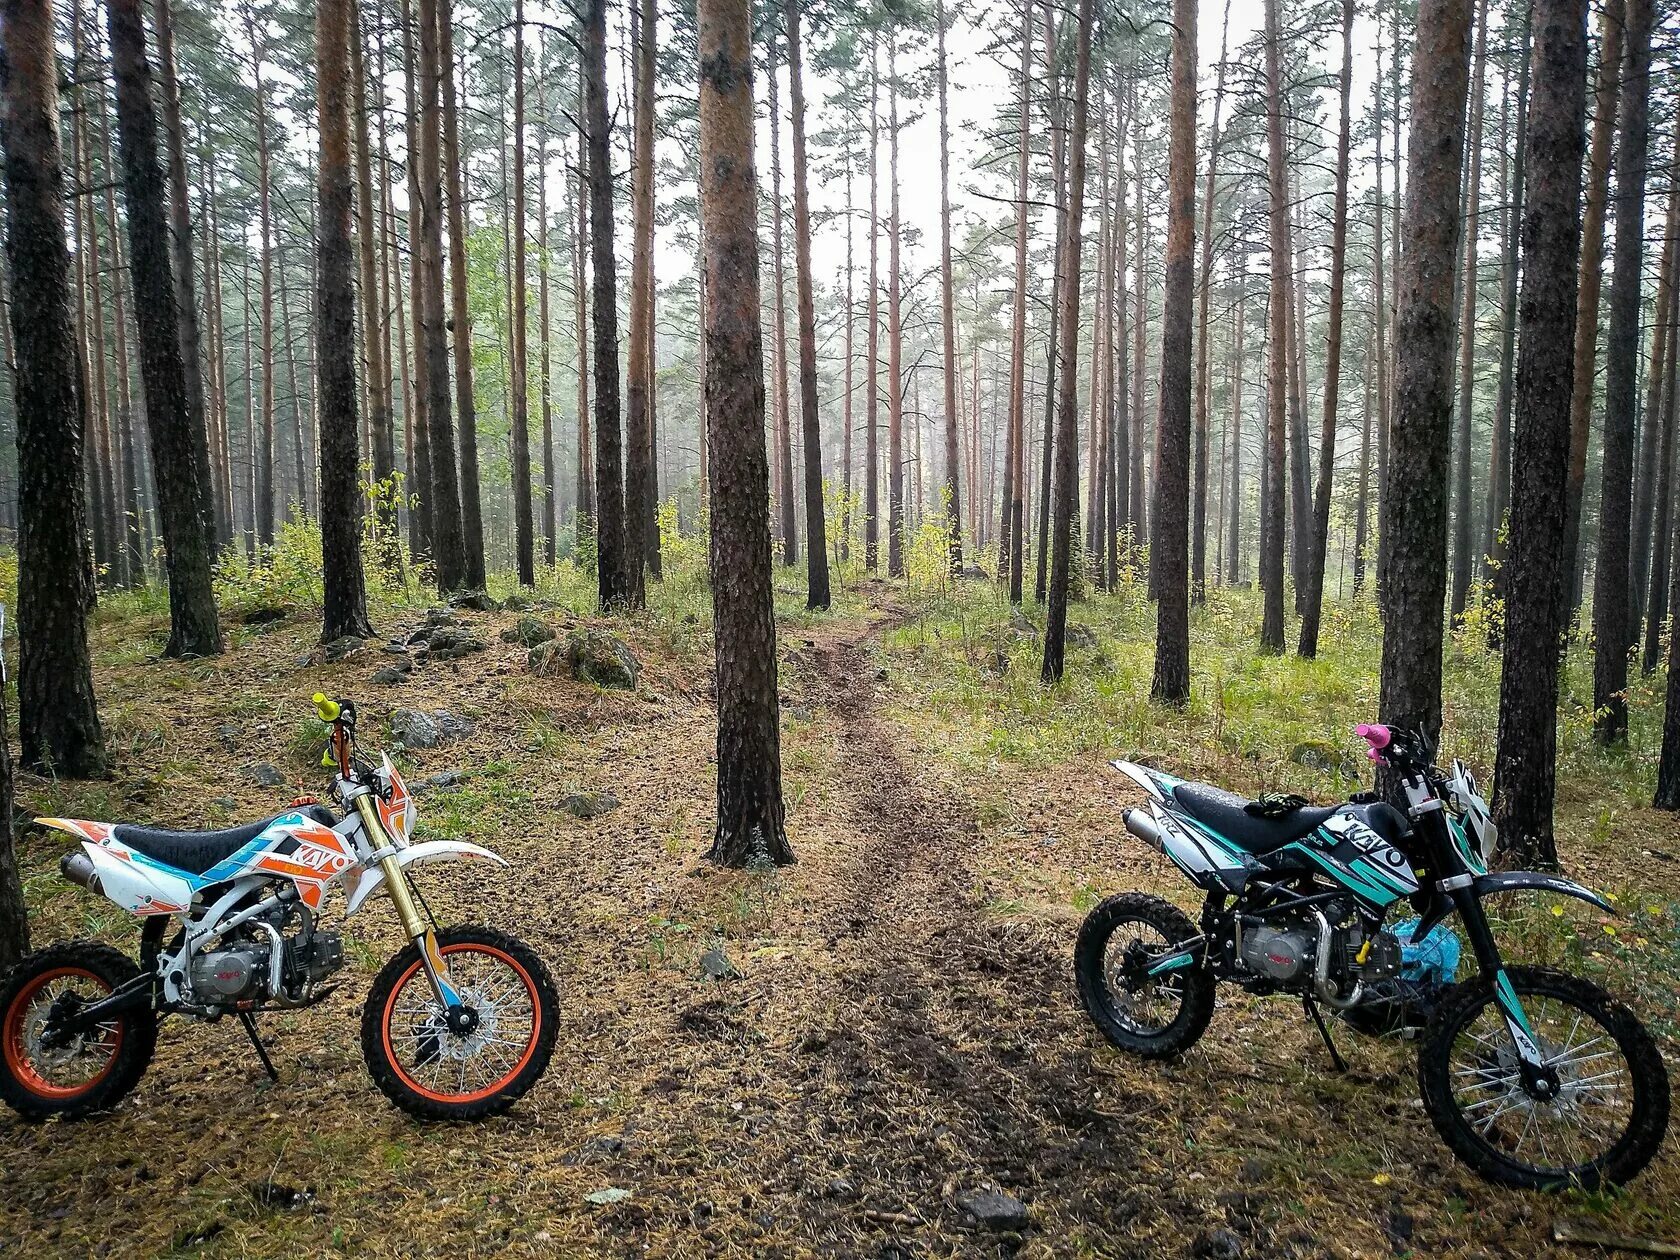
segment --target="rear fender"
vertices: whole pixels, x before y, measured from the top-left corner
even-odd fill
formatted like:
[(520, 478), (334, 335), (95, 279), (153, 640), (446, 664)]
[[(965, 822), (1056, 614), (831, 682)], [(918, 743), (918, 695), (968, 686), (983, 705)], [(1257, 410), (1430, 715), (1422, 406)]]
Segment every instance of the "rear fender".
[(1134, 781), (1147, 793), (1152, 801), (1163, 803), (1168, 799), (1162, 788), (1169, 790), (1179, 781), (1171, 776), (1125, 760), (1114, 760), (1109, 763), (1113, 768)]
[(83, 841), (82, 847), (93, 863), (101, 894), (129, 913), (142, 917), (188, 913), (199, 883), (192, 876), (127, 850), (113, 842)]
[(1515, 871), (1475, 876), (1473, 889), (1479, 899), (1494, 894), (1520, 890), (1544, 891), (1574, 898), (1588, 903), (1608, 913), (1617, 913), (1608, 900), (1584, 886), (1559, 876), (1540, 872)]
[[(467, 842), (455, 841), (428, 841), (395, 851), (391, 855), (401, 868), (438, 861), (470, 859), (486, 859), (507, 868), (509, 864), (493, 851)], [(360, 869), (351, 879), (347, 886), (348, 902), (346, 916), (353, 915), (370, 896), (386, 883), (385, 871), (382, 864)]]

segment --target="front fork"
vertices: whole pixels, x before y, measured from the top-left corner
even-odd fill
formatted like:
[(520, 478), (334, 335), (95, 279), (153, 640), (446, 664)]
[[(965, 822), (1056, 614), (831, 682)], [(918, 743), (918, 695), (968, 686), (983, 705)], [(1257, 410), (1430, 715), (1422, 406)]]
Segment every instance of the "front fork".
[(378, 816), (371, 792), (355, 797), (355, 807), (375, 848), (388, 850), (380, 865), (386, 886), (405, 934), (417, 945), (426, 974), (435, 996), (447, 1012), (459, 1011), (463, 1004), (459, 994), (450, 981), (447, 964), (438, 946), (435, 930), (415, 904), (405, 873), (391, 851), (392, 843)]
[(1537, 1080), (1547, 1073), (1546, 1057), (1537, 1042), (1535, 1033), (1508, 976), (1481, 903), (1469, 885), (1452, 889), (1450, 894), (1475, 954), (1482, 974), (1493, 977), (1495, 999), (1522, 1065), (1525, 1080)]
[[(1439, 878), (1436, 886), (1458, 912), (1482, 973), (1493, 978), (1495, 999), (1519, 1059), (1525, 1086), (1543, 1095), (1556, 1091), (1555, 1075), (1548, 1067), (1532, 1026), (1509, 979), (1484, 910), (1474, 890), (1475, 878), (1454, 846), (1443, 802), (1422, 775), (1403, 779), (1409, 815), (1416, 827), (1430, 827), (1437, 870), (1452, 873)], [(1426, 915), (1423, 926), (1440, 921), (1438, 916)]]

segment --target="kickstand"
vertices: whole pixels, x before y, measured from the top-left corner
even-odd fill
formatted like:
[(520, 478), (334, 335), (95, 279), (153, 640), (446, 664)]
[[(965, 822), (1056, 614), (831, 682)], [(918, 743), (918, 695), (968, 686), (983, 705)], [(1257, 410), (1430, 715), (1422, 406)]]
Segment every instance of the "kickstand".
[(254, 1048), (266, 1073), (272, 1081), (278, 1082), (278, 1074), (258, 1035), (254, 1019), (249, 1011), (238, 1011), (238, 1017), (247, 1036)]
[(1310, 996), (1303, 996), (1303, 1006), (1314, 1022), (1322, 1038), (1331, 1058), (1334, 1071), (1340, 1074), (1347, 1072), (1347, 1064), (1339, 1053), (1328, 1028), (1316, 1004)]

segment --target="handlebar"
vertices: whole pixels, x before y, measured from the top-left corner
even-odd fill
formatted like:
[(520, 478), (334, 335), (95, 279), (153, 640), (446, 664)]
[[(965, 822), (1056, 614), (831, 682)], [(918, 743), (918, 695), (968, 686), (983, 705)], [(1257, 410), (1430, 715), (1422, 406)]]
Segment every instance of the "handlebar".
[(342, 777), (349, 779), (352, 774), (353, 743), (356, 712), (354, 704), (348, 700), (338, 701), (329, 698), (323, 693), (317, 692), (311, 698), (317, 717), (331, 726), (328, 744), (322, 758), (322, 765), (330, 768), (336, 767)]
[(1382, 724), (1359, 724), (1355, 732), (1369, 744), (1368, 756), (1371, 760), (1405, 771), (1426, 771), (1433, 760), (1433, 750), (1423, 732)]

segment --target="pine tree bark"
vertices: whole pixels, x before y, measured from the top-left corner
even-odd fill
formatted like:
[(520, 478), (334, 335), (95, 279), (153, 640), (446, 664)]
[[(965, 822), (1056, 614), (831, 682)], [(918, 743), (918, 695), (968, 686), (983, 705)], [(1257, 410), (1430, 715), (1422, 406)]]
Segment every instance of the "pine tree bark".
[[(1529, 89), (1531, 26), (1525, 9), (1521, 22), (1519, 86), (1516, 103), (1515, 149), (1506, 188), (1502, 194), (1501, 339), (1493, 431), (1490, 443), (1490, 483), (1483, 529), (1482, 578), (1491, 583), (1494, 596), (1503, 602), (1506, 593), (1504, 560), (1506, 549), (1504, 526), (1510, 503), (1512, 408), (1514, 388), (1515, 343), (1518, 273), (1518, 234), (1526, 188), (1525, 154)], [(1501, 149), (1505, 148), (1502, 128)]]
[[(395, 475), (395, 458), (384, 290), (378, 272), (378, 253), (375, 246), (376, 206), (373, 189), (363, 37), (358, 0), (352, 0), (350, 45), (355, 148), (358, 245), (369, 445), (372, 481), (382, 487)], [(382, 491), (377, 498), (380, 539), (394, 541), (397, 522), (394, 500)], [(382, 562), (395, 570), (401, 564), (398, 558), (386, 553)], [(323, 502), (329, 502), (326, 479), (323, 475)]]
[(1411, 117), (1403, 239), (1407, 242), (1395, 280), (1399, 297), (1395, 333), (1401, 352), (1397, 360), (1390, 451), (1392, 474), (1386, 487), (1391, 535), (1383, 560), (1387, 615), (1383, 644), (1380, 709), (1384, 723), (1422, 730), (1432, 743), (1440, 728), (1451, 419), (1453, 394), (1454, 266), (1461, 235), (1460, 212), (1471, 15), (1469, 0), (1422, 0), (1411, 79)]
[(264, 546), (273, 545), (275, 521), (275, 400), (273, 286), (272, 174), (267, 129), (266, 91), (263, 75), (266, 38), (253, 8), (246, 7), (245, 22), (250, 51), (253, 89), (258, 198), (260, 298), (259, 354), (262, 389), (259, 412), (261, 430), (256, 452), (254, 499), (257, 541)]
[(1206, 580), (1210, 358), (1208, 330), (1213, 262), (1213, 215), (1221, 140), (1220, 123), (1226, 83), (1230, 0), (1225, 0), (1220, 55), (1217, 72), (1202, 209), (1201, 265), (1197, 301), (1195, 433), (1195, 480), (1193, 491), (1191, 598), (1196, 604), (1205, 600)]
[(1323, 405), (1306, 590), (1297, 652), (1303, 659), (1316, 657), (1322, 611), (1336, 447), (1342, 349), (1351, 130), (1351, 105), (1353, 0), (1342, 0), (1342, 63), (1340, 93), (1340, 111), (1333, 216)]
[(700, 205), (706, 245), (706, 423), (711, 454), (711, 516), (710, 561), (713, 590), (718, 696), (717, 823), (711, 857), (726, 866), (744, 866), (757, 859), (786, 865), (794, 859), (785, 835), (781, 788), (776, 650), (765, 442), (763, 337), (759, 303), (759, 254), (753, 125), (751, 9), (748, 0), (700, 0), (698, 11), (700, 80)]
[(165, 547), (172, 629), (165, 653), (172, 656), (197, 657), (217, 654), (223, 649), (212, 590), (213, 533), (206, 528), (187, 408), (185, 378), (176, 326), (163, 175), (159, 159), (150, 72), (139, 0), (108, 0), (108, 24), (128, 214), (129, 253), (151, 452)]
[(1636, 468), (1635, 493), (1633, 504), (1630, 573), (1630, 641), (1638, 642), (1653, 545), (1653, 534), (1661, 517), (1656, 514), (1656, 484), (1661, 478), (1660, 459), (1662, 447), (1662, 403), (1668, 359), (1666, 353), (1668, 316), (1675, 280), (1676, 254), (1676, 233), (1680, 228), (1680, 180), (1671, 179), (1653, 308), (1650, 355), (1647, 361), (1646, 396), (1639, 429), (1641, 452)]
[[(71, 311), (71, 261), (65, 233), (65, 180), (58, 120), (59, 104), (52, 7), (48, 0), (4, 0), (0, 14), (0, 145), (3, 149), (7, 216), (6, 248), (11, 286), (9, 307), (18, 465), (18, 622), (20, 734), (24, 766), (76, 778), (102, 775), (107, 763), (92, 679), (85, 623), (91, 578), (84, 561), (83, 446), (88, 410), (80, 379), (82, 361)], [(0, 955), (28, 945), (11, 841), (10, 752), (0, 747)]]
[(593, 358), (595, 462), (595, 520), (599, 603), (603, 612), (627, 608), (631, 598), (631, 557), (627, 549), (623, 478), (624, 460), (620, 413), (616, 265), (614, 257), (610, 120), (608, 114), (606, 74), (606, 0), (586, 0), (585, 117), (587, 131), (590, 244), (592, 258)]
[(944, 430), (944, 509), (947, 519), (950, 572), (959, 577), (963, 568), (963, 547), (958, 456), (958, 432), (957, 383), (960, 367), (957, 359), (952, 267), (949, 183), (949, 122), (946, 39), (947, 16), (943, 0), (936, 0), (937, 64), (940, 128), (941, 205), (941, 256), (945, 423)]
[(1615, 158), (1615, 230), (1605, 362), (1605, 392), (1598, 541), (1593, 600), (1594, 664), (1594, 738), (1607, 746), (1626, 741), (1628, 719), (1626, 693), (1629, 650), (1634, 640), (1630, 594), (1631, 496), (1638, 387), (1639, 330), (1644, 236), (1644, 199), (1649, 138), (1648, 111), (1653, 0), (1628, 0)]
[(1564, 507), (1566, 566), (1557, 576), (1563, 600), (1572, 608), (1577, 601), (1586, 552), (1580, 541), (1581, 508), (1585, 497), (1588, 447), (1592, 418), (1611, 163), (1620, 92), (1626, 0), (1605, 0), (1598, 39), (1599, 59), (1593, 93), (1593, 122), (1581, 220), (1580, 267), (1573, 349), (1570, 464)]
[[(1151, 570), (1157, 574), (1157, 634), (1152, 699), (1177, 707), (1188, 703), (1190, 691), (1190, 653), (1189, 649), (1192, 342), (1195, 271), (1195, 180), (1197, 48), (1197, 0), (1174, 0), (1171, 66), (1172, 98), (1169, 130), (1168, 213), (1157, 448), (1158, 521)], [(1205, 492), (1205, 420), (1204, 416), (1199, 480)]]
[(767, 30), (767, 112), (770, 131), (771, 193), (768, 204), (771, 218), (772, 318), (771, 353), (772, 392), (772, 425), (774, 441), (773, 498), (777, 506), (782, 565), (792, 567), (798, 560), (797, 520), (794, 498), (786, 334), (784, 233), (781, 165), (779, 83), (775, 32), (773, 26)]
[(1521, 865), (1556, 865), (1553, 819), (1559, 659), (1567, 609), (1557, 571), (1569, 565), (1564, 519), (1558, 509), (1567, 482), (1571, 441), (1572, 376), (1576, 366), (1577, 256), (1584, 231), (1580, 208), (1587, 58), (1587, 0), (1536, 0), (1531, 11), (1533, 83), (1524, 155), (1529, 184), (1522, 220), (1521, 285), (1507, 578), (1494, 802), (1500, 832)]
[(1680, 289), (1671, 286), (1666, 311), (1658, 320), (1663, 342), (1659, 352), (1666, 360), (1660, 401), (1653, 406), (1651, 413), (1661, 428), (1653, 527), (1652, 554), (1648, 588), (1645, 644), (1642, 659), (1642, 672), (1648, 675), (1654, 671), (1661, 657), (1663, 633), (1669, 610), (1669, 586), (1674, 525), (1672, 483), (1674, 473), (1676, 373), (1676, 339), (1680, 313)]
[(430, 481), (430, 538), (436, 581), (440, 593), (449, 594), (469, 587), (450, 390), (448, 332), (445, 318), (443, 173), (441, 167), (440, 141), (444, 63), (440, 48), (441, 0), (420, 0), (417, 7), (419, 112), (414, 162), (417, 172), (418, 243), (415, 249), (414, 288), (420, 299), (423, 379), (416, 389), (425, 396), (424, 413)]
[(1239, 273), (1236, 306), (1236, 325), (1231, 367), (1230, 456), (1230, 488), (1226, 522), (1227, 538), (1225, 556), (1227, 586), (1236, 586), (1242, 578), (1242, 519), (1244, 504), (1242, 481), (1242, 421), (1247, 295), (1247, 253), (1241, 256), (1242, 269)]
[[(1077, 350), (1080, 305), (1079, 298), (1083, 240), (1082, 227), (1094, 0), (1080, 0), (1075, 38), (1075, 68), (1068, 154), (1068, 178), (1065, 238), (1063, 242), (1063, 281), (1057, 318), (1060, 326), (1059, 401), (1057, 418), (1053, 542), (1042, 674), (1045, 683), (1059, 683), (1064, 672), (1067, 608), (1069, 603), (1074, 518), (1077, 498)], [(1183, 255), (1185, 422), (1188, 418), (1190, 254), (1187, 242)], [(1175, 16), (1182, 23), (1186, 8), (1194, 31), (1194, 0), (1175, 0)], [(1192, 179), (1187, 167), (1183, 178)]]
[(635, 53), (634, 100), (634, 165), (632, 183), (633, 236), (627, 371), (625, 525), (629, 607), (638, 608), (645, 606), (645, 560), (649, 541), (647, 534), (651, 465), (649, 413), (651, 308), (653, 268), (653, 30), (655, 19), (653, 0), (633, 0), (639, 14)]
[(879, 333), (879, 90), (878, 35), (872, 33), (870, 39), (870, 136), (869, 163), (870, 207), (869, 288), (867, 329), (865, 475), (864, 530), (866, 572), (876, 572), (879, 561)]
[(545, 34), (539, 33), (537, 60), (537, 200), (539, 379), (544, 487), (542, 513), (542, 531), (545, 565), (552, 570), (557, 560), (558, 509), (552, 393), (552, 337), (550, 291), (550, 249), (552, 237), (547, 198), (548, 144), (548, 119), (543, 88), (547, 66)]
[[(453, 41), (454, 24), (452, 0), (432, 0), (437, 10), (437, 67), (442, 129), (441, 161), (448, 201), (450, 316), (446, 332), (454, 362), (455, 404), (459, 419), (460, 458), (458, 487), (459, 519), (464, 588), (484, 589), (486, 579), (475, 396), (473, 386), (472, 329), (468, 290), (467, 229)], [(434, 483), (442, 471), (454, 482), (454, 458), (435, 458)], [(517, 466), (524, 427), (513, 423), (514, 462)], [(434, 422), (432, 452), (453, 452), (454, 444), (443, 445)], [(528, 438), (526, 452), (525, 492), (527, 532), (529, 512)], [(515, 103), (522, 115), (522, 63)], [(438, 288), (441, 314), (441, 240), (439, 271), (433, 282)], [(523, 376), (523, 349), (516, 355), (518, 376)], [(515, 300), (523, 306), (523, 284), (516, 286)], [(518, 503), (520, 479), (515, 471), (513, 492)], [(523, 208), (522, 192), (515, 192), (515, 210)], [(523, 31), (522, 21), (516, 20), (515, 33)], [(522, 252), (524, 236), (521, 229), (519, 247)]]
[(897, 73), (897, 28), (889, 24), (888, 35), (889, 258), (888, 267), (888, 463), (888, 577), (904, 576), (905, 525), (903, 427), (904, 381), (902, 363), (903, 342), (900, 193), (899, 180), (899, 107), (900, 85)]
[(1462, 303), (1458, 320), (1459, 360), (1452, 561), (1450, 613), (1456, 626), (1465, 612), (1474, 563), (1472, 479), (1472, 446), (1475, 393), (1475, 359), (1477, 327), (1480, 192), (1485, 90), (1486, 38), (1488, 0), (1479, 0), (1477, 7), (1469, 120), (1465, 223), (1460, 280)]
[[(577, 356), (577, 397), (576, 496), (575, 531), (578, 544), (593, 533), (595, 510), (595, 485), (592, 436), (590, 430), (591, 403), (590, 392), (589, 304), (587, 247), (588, 239), (587, 204), (588, 200), (587, 149), (585, 138), (580, 135), (575, 190), (575, 213), (568, 215), (572, 226), (571, 254), (574, 303), (574, 340)], [(579, 100), (585, 95), (580, 82)], [(574, 186), (567, 185), (571, 196)]]
[(318, 0), (316, 11), (316, 91), (319, 149), (317, 180), (318, 279), (315, 322), (320, 469), (323, 510), (320, 515), (323, 557), (323, 643), (347, 636), (371, 637), (360, 548), (363, 509), (358, 486), (356, 340), (353, 246), (351, 234), (352, 178), (350, 133), (352, 44), (356, 40), (353, 0)]
[(999, 545), (1006, 549), (1008, 565), (1007, 580), (1010, 603), (1019, 606), (1023, 597), (1024, 500), (1026, 442), (1027, 304), (1029, 223), (1029, 164), (1031, 141), (1031, 73), (1034, 0), (1023, 0), (1017, 159), (1015, 246), (1015, 276), (1012, 313), (1010, 392), (1004, 498), (1005, 514)]
[[(797, 293), (801, 407), (808, 591), (807, 607), (812, 610), (827, 610), (831, 601), (823, 491), (822, 447), (819, 419), (815, 318), (811, 252), (811, 237), (800, 16), (800, 0), (785, 0), (784, 9), (788, 50), (794, 195), (793, 218)], [(954, 445), (954, 427), (947, 442)]]
[(158, 49), (160, 98), (166, 140), (170, 197), (172, 262), (177, 292), (177, 320), (187, 387), (188, 411), (194, 453), (203, 500), (201, 508), (209, 527), (219, 535), (206, 424), (206, 397), (201, 364), (201, 334), (196, 302), (190, 207), (185, 154), (185, 139), (174, 46), (172, 0), (153, 0), (154, 23)]
[[(527, 295), (525, 104), (524, 0), (515, 0), (513, 49), (514, 65), (512, 204), (513, 249), (512, 254), (512, 282), (511, 467), (516, 573), (521, 586), (535, 585), (535, 534), (533, 516), (529, 422)], [(480, 531), (479, 551), (482, 558), (483, 543)]]
[(1285, 648), (1284, 556), (1284, 489), (1287, 412), (1289, 268), (1287, 202), (1282, 114), (1282, 90), (1280, 66), (1278, 0), (1265, 0), (1266, 115), (1267, 119), (1271, 291), (1268, 300), (1267, 443), (1264, 473), (1260, 578), (1265, 600), (1259, 650), (1266, 654), (1281, 654)]

